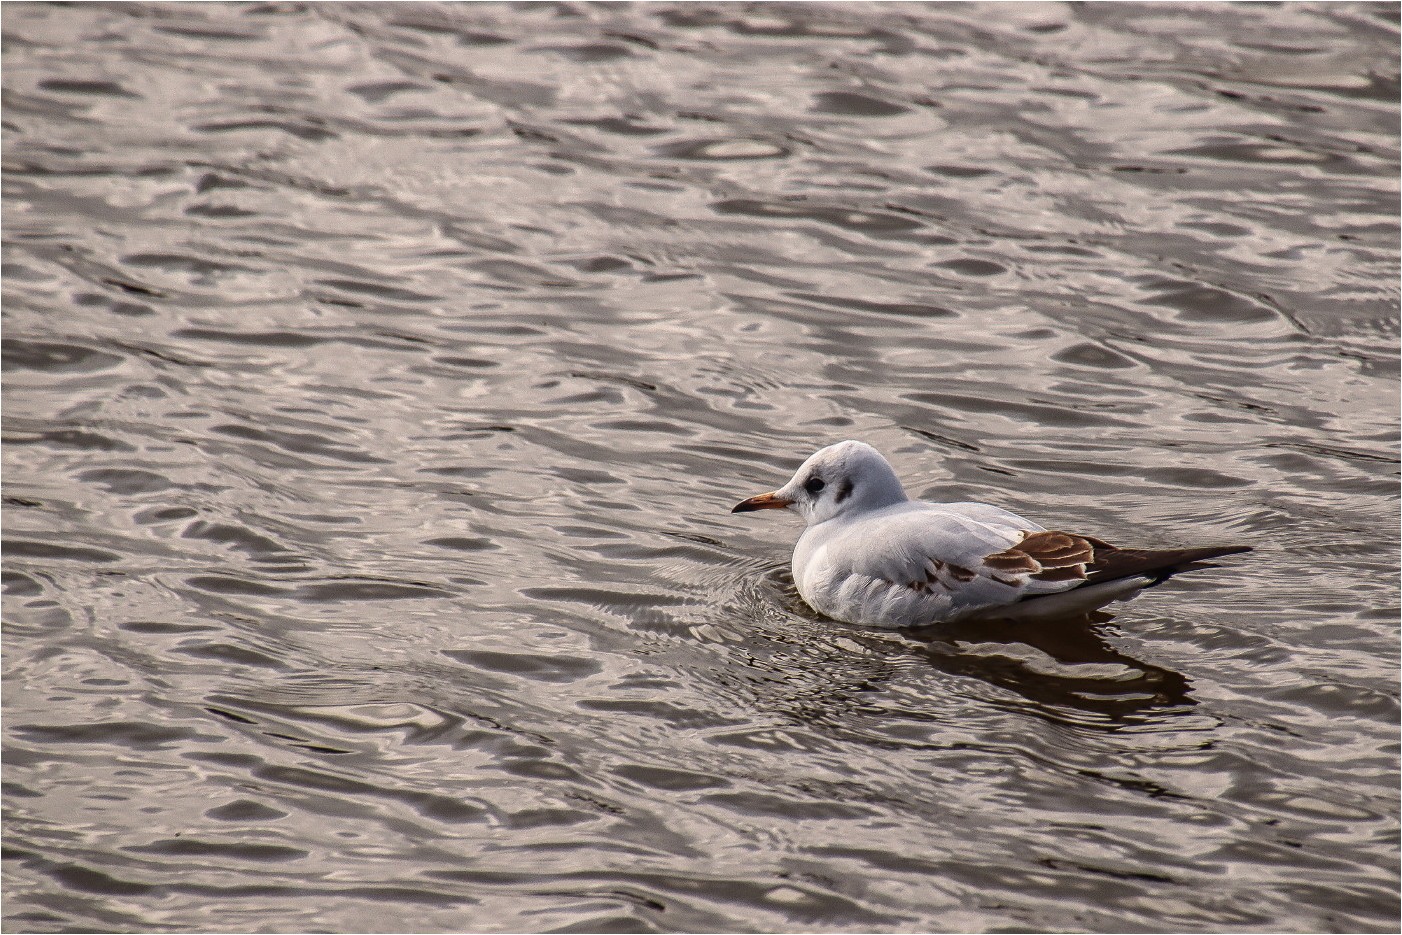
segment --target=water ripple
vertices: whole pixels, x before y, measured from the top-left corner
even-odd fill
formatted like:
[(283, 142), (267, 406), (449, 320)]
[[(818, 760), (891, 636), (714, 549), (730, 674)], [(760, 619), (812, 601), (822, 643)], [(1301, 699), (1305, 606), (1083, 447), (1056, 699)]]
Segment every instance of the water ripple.
[[(750, 931), (1392, 930), (1396, 921), (1397, 15), (1383, 6), (569, 4), (6, 5), (4, 430), (7, 923), (18, 930)], [(985, 500), (1124, 543), (1249, 541), (1252, 559), (1172, 583), (1107, 615), (1046, 629), (948, 626), (901, 634), (837, 625), (802, 604), (786, 567), (796, 528), (787, 517), (732, 518), (730, 504), (777, 485), (817, 446), (849, 436), (880, 446), (918, 496)]]

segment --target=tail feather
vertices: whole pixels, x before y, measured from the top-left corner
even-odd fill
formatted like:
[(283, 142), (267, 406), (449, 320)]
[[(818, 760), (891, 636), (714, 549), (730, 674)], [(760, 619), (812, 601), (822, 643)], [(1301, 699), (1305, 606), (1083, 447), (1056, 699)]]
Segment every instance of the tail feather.
[(1096, 545), (1093, 563), (1087, 566), (1087, 578), (1084, 586), (1132, 576), (1150, 577), (1155, 585), (1181, 572), (1216, 566), (1206, 563), (1206, 559), (1252, 551), (1252, 547), (1240, 545), (1201, 547), (1197, 548), (1154, 550), (1144, 549), (1123, 549), (1110, 546)]

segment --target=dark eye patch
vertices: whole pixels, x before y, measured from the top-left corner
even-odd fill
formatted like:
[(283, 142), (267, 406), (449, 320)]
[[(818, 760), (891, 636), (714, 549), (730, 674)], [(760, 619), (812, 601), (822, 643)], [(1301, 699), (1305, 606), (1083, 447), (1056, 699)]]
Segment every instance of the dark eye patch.
[(843, 480), (836, 496), (836, 503), (840, 504), (850, 497), (854, 488), (854, 483), (849, 477)]
[(809, 493), (815, 495), (825, 488), (825, 483), (820, 477), (812, 476), (804, 484), (804, 489)]

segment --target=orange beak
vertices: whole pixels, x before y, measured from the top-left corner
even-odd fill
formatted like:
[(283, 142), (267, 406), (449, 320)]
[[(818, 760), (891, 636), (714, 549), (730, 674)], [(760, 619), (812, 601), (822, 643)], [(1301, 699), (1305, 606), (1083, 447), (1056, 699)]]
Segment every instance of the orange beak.
[(750, 512), (765, 509), (780, 509), (788, 507), (792, 501), (779, 496), (773, 492), (769, 492), (747, 499), (739, 503), (732, 509), (732, 513)]

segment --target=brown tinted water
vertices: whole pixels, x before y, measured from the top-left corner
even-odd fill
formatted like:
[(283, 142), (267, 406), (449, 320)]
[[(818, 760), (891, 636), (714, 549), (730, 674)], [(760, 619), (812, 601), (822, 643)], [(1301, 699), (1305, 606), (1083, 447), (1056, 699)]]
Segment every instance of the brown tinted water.
[[(92, 4), (4, 4), (6, 930), (11, 931), (1397, 931), (1397, 5)], [(1258, 550), (1117, 608), (1113, 619), (1044, 628), (944, 628), (921, 640), (821, 621), (802, 608), (786, 572), (793, 518), (727, 513), (736, 500), (775, 487), (815, 447), (848, 436), (878, 445), (920, 496), (988, 501), (1127, 545), (1245, 542)]]

